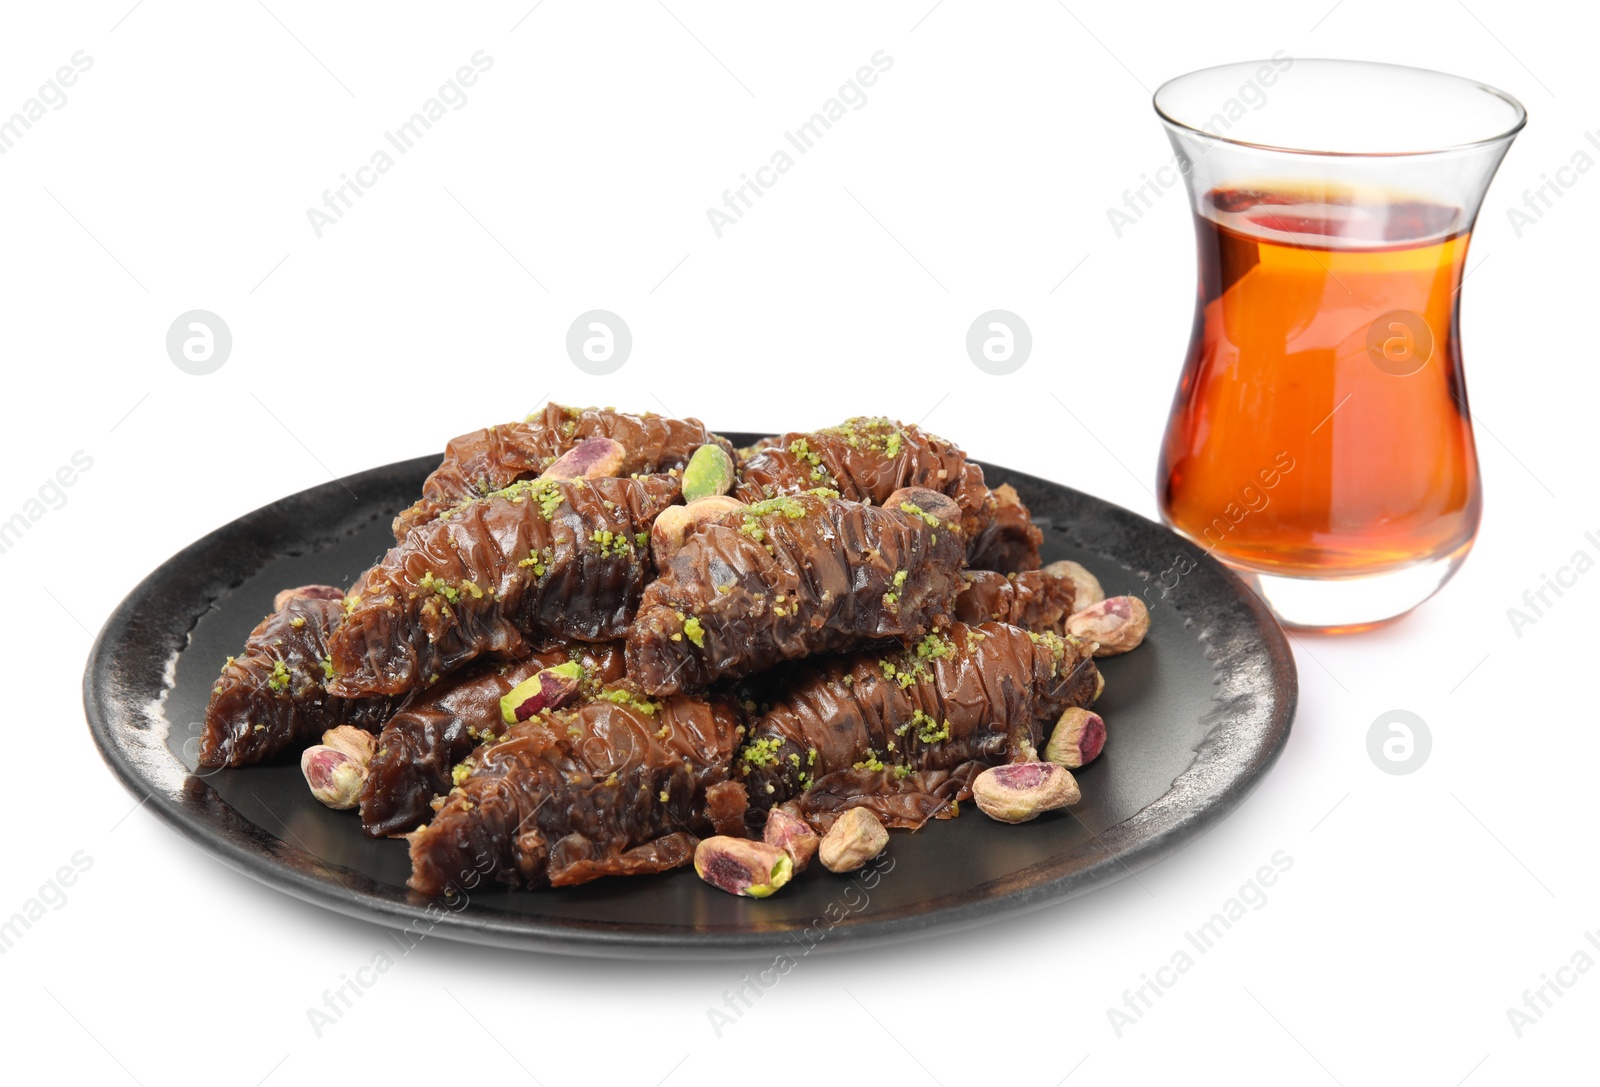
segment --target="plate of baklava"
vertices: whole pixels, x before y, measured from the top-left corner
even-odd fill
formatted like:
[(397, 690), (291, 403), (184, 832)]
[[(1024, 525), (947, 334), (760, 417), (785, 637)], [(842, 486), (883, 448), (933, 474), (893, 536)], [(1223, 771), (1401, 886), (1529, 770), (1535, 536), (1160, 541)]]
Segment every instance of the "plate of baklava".
[(1042, 460), (1027, 473), (977, 461), (952, 440), (881, 415), (773, 435), (713, 431), (697, 419), (553, 404), (455, 438), (438, 454), (373, 469), (281, 499), (190, 543), (133, 589), (108, 620), (89, 657), (84, 694), (89, 727), (110, 769), (147, 807), (227, 865), (300, 899), (411, 933), (543, 952), (634, 957), (820, 953), (953, 931), (1050, 905), (1138, 872), (1233, 810), (1270, 767), (1290, 731), (1298, 686), (1284, 635), (1259, 600), (1219, 563), (1169, 529), (1085, 493), (1069, 462)]

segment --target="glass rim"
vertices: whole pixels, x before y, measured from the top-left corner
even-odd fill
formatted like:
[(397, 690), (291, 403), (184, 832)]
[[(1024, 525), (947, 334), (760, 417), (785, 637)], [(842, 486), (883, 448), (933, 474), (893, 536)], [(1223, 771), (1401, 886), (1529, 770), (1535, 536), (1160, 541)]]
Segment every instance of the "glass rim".
[(1236, 61), (1193, 70), (1166, 80), (1157, 87), (1151, 98), (1152, 107), (1165, 124), (1209, 141), (1257, 150), (1302, 156), (1315, 156), (1339, 158), (1383, 158), (1428, 156), (1480, 149), (1511, 140), (1526, 126), (1528, 114), (1525, 106), (1514, 96), (1493, 86), (1474, 79), (1432, 69), (1386, 62), (1325, 58), (1296, 58), (1295, 62), (1373, 70), (1382, 69), (1418, 73), (1470, 87), (1499, 99), (1511, 107), (1516, 117), (1509, 127), (1493, 135), (1474, 140), (1412, 150), (1394, 151), (1340, 151), (1257, 142), (1217, 134), (1179, 119), (1162, 106), (1161, 95), (1176, 84), (1201, 74), (1228, 68), (1248, 68), (1272, 63), (1271, 59)]

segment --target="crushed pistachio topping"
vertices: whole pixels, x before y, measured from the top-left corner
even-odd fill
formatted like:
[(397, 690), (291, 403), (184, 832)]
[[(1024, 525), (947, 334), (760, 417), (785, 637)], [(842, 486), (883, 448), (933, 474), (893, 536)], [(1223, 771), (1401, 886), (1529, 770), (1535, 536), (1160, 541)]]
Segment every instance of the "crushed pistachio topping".
[(615, 533), (609, 530), (595, 529), (590, 538), (601, 557), (620, 557), (626, 555), (630, 556), (634, 554), (634, 545), (632, 539), (625, 533)]
[(291, 627), (297, 629), (304, 628), (306, 621), (303, 616), (296, 616), (290, 620)]
[(853, 769), (878, 772), (885, 769), (885, 765), (878, 757), (874, 749), (869, 748), (865, 759), (852, 764)]
[(704, 629), (698, 617), (691, 616), (683, 621), (682, 632), (696, 647), (704, 647)]
[(791, 519), (800, 519), (807, 515), (805, 504), (790, 496), (779, 496), (746, 506), (744, 512), (747, 517), (761, 518), (777, 512)]
[[(915, 503), (907, 501), (900, 503), (899, 509), (903, 512), (920, 517), (926, 524), (932, 527), (937, 527), (939, 523), (938, 518), (928, 513)], [(936, 535), (933, 542), (936, 542)]]
[(658, 800), (662, 803), (668, 803), (670, 800), (670, 793), (664, 789), (658, 793)]
[(343, 608), (345, 615), (349, 616), (360, 603), (362, 598), (360, 594), (350, 594), (345, 597), (343, 601)]
[(451, 779), (453, 786), (460, 786), (465, 779), (471, 774), (474, 768), (473, 760), (469, 758), (455, 765), (451, 771)]
[(936, 634), (928, 634), (916, 647), (916, 655), (921, 661), (936, 660), (949, 655), (954, 651), (954, 646), (949, 638)]
[(804, 503), (791, 496), (778, 496), (745, 506), (743, 510), (743, 520), (739, 531), (759, 543), (765, 539), (766, 533), (760, 523), (761, 519), (773, 514), (781, 514), (790, 519), (800, 519), (806, 516), (808, 511)]
[(910, 667), (898, 667), (891, 661), (886, 659), (878, 661), (886, 679), (896, 682), (901, 689), (906, 689), (916, 683), (927, 675), (927, 670), (922, 660), (910, 660)]
[(920, 709), (913, 712), (910, 727), (918, 729), (917, 738), (924, 744), (930, 745), (948, 739), (951, 734), (951, 726), (947, 719), (941, 724), (928, 714)]
[(810, 449), (808, 441), (804, 438), (799, 438), (790, 443), (788, 450), (803, 462), (811, 466), (810, 477), (815, 480), (831, 480), (831, 477), (819, 454)]
[(1047, 630), (1041, 633), (1029, 631), (1028, 636), (1034, 644), (1043, 646), (1058, 660), (1062, 658), (1065, 652), (1067, 644), (1061, 636), (1052, 631)]
[(276, 660), (268, 680), (268, 685), (274, 692), (281, 692), (288, 687), (291, 677), (289, 670), (282, 660)]
[(783, 742), (780, 737), (769, 737), (752, 741), (742, 749), (740, 757), (743, 762), (756, 767), (764, 767), (776, 761)]
[(418, 582), (418, 586), (425, 591), (431, 591), (443, 597), (450, 603), (456, 603), (461, 595), (460, 590), (450, 585), (447, 580), (438, 577), (431, 571), (426, 571)]
[(527, 557), (518, 561), (518, 567), (531, 568), (536, 577), (543, 577), (548, 571), (554, 560), (553, 548), (547, 546), (541, 549), (531, 549)]
[(334, 669), (331, 657), (323, 657), (320, 662), (323, 669), (325, 680), (331, 680), (334, 676)]
[(617, 704), (629, 706), (647, 716), (653, 716), (661, 707), (661, 703), (652, 701), (623, 688), (616, 688), (602, 693), (599, 697)]
[(880, 452), (891, 458), (897, 456), (902, 446), (904, 433), (899, 424), (885, 417), (854, 417), (842, 424), (824, 429), (821, 433), (839, 436), (854, 449), (864, 448)]
[[(553, 520), (556, 511), (566, 499), (561, 486), (562, 482), (582, 485), (582, 481), (560, 481), (551, 479), (519, 480), (502, 489), (488, 493), (487, 498), (502, 498), (515, 505), (530, 500), (538, 503), (542, 517), (547, 521)], [(460, 510), (467, 504), (463, 503), (453, 509)]]

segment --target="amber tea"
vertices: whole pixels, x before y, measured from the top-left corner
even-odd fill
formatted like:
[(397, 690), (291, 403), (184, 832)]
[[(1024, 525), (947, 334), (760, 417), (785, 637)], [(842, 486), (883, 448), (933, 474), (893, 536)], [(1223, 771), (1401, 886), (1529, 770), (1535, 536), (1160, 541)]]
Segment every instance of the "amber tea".
[(1405, 614), (1443, 586), (1469, 552), (1483, 508), (1457, 321), (1470, 233), (1488, 183), (1527, 115), (1516, 99), (1472, 80), (1399, 65), (1284, 58), (1198, 70), (1163, 84), (1153, 102), (1173, 146), (1196, 222), (1199, 284), (1192, 333), (1160, 456), (1159, 503), (1167, 521), (1239, 572), (1288, 625), (1323, 630), (1354, 630)]
[(1165, 517), (1200, 543), (1246, 565), (1290, 572), (1364, 571), (1403, 566), (1467, 546), (1474, 536), (1480, 513), (1478, 474), (1453, 318), (1454, 294), (1468, 242), (1459, 209), (1373, 194), (1230, 189), (1207, 193), (1197, 224), (1200, 282), (1195, 329), (1163, 448), (1161, 501)]

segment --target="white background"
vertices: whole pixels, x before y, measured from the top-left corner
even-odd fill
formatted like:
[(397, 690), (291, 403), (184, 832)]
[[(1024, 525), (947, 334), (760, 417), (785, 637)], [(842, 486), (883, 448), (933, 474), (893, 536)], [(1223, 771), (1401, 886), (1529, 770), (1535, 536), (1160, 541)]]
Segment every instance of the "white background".
[[(1518, 239), (1505, 210), (1574, 156), (1599, 120), (1588, 11), (1494, 0), (1124, 4), (1067, 2), (754, 5), (486, 3), (449, 15), (434, 5), (118, 2), (7, 7), (0, 30), (0, 116), (18, 107), (80, 49), (94, 65), (0, 160), (6, 418), (1, 520), (82, 449), (94, 465), (0, 562), (8, 589), (7, 835), (0, 917), (20, 908), (79, 850), (93, 865), (2, 959), (0, 1066), (23, 1061), (107, 1083), (367, 1082), (378, 1065), (417, 1082), (469, 1076), (499, 1082), (791, 1082), (893, 1076), (895, 1082), (1502, 1084), (1589, 1079), (1600, 972), (1585, 974), (1519, 1038), (1506, 1014), (1600, 929), (1589, 798), (1600, 746), (1592, 691), (1596, 572), (1518, 636), (1505, 613), (1600, 531), (1591, 464), (1597, 174), (1584, 176)], [(1183, 70), (1280, 51), (1395, 61), (1460, 72), (1516, 93), (1533, 117), (1492, 187), (1472, 249), (1462, 325), (1488, 503), (1477, 551), (1443, 595), (1388, 630), (1340, 639), (1297, 638), (1301, 709), (1284, 758), (1243, 808), (1208, 835), (1134, 880), (1018, 921), (905, 947), (807, 959), (719, 1039), (706, 1016), (748, 966), (562, 961), (424, 940), (319, 1039), (305, 1010), (390, 943), (381, 930), (297, 903), (211, 861), (134, 803), (103, 767), (84, 729), (77, 688), (91, 633), (136, 580), (189, 540), (269, 500), (337, 476), (439, 448), (445, 438), (556, 399), (697, 414), (719, 429), (780, 430), (870, 411), (922, 420), (984, 458), (1028, 468), (1150, 515), (1156, 450), (1192, 319), (1192, 241), (1184, 197), (1174, 189), (1118, 240), (1105, 211), (1170, 157), (1148, 91)], [(880, 49), (894, 64), (853, 111), (719, 240), (704, 214)], [(1119, 1038), (1106, 1015), (1279, 849), (1294, 861), (1267, 899)], [(341, 220), (316, 238), (305, 214), (480, 49), (494, 66)], [(573, 317), (598, 306), (625, 316), (634, 354), (613, 377), (580, 374), (562, 347)], [(972, 318), (1000, 306), (1026, 317), (1034, 356), (1007, 378), (979, 373), (962, 348)], [(232, 357), (210, 377), (180, 373), (163, 350), (167, 325), (192, 308), (214, 310), (232, 327)], [(1369, 724), (1399, 707), (1430, 723), (1432, 758), (1411, 776), (1381, 774), (1365, 751)]]

